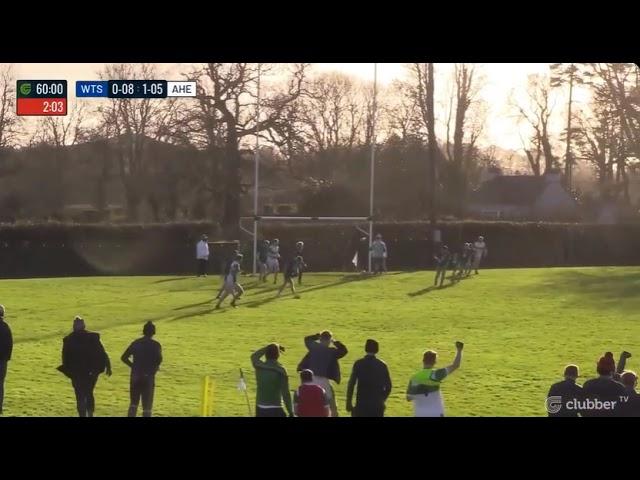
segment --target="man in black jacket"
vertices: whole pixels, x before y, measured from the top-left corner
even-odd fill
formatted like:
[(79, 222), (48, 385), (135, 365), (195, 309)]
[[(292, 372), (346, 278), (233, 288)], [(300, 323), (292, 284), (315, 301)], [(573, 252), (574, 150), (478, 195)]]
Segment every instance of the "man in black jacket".
[(586, 407), (582, 412), (582, 416), (593, 416), (598, 417), (619, 416), (622, 402), (620, 398), (627, 395), (624, 386), (613, 378), (617, 370), (612, 352), (606, 352), (604, 356), (600, 358), (597, 364), (597, 369), (598, 377), (587, 381), (583, 384), (583, 389), (585, 397)]
[(339, 363), (338, 360), (347, 355), (348, 351), (345, 345), (334, 339), (330, 331), (325, 331), (305, 337), (304, 342), (308, 352), (301, 362), (298, 367), (298, 372), (309, 368), (314, 374), (313, 379), (314, 383), (319, 385), (324, 388), (330, 400), (332, 417), (338, 417), (337, 405), (334, 392), (330, 382), (332, 380), (339, 384), (341, 379)]
[(548, 393), (547, 400), (548, 417), (578, 417), (580, 412), (578, 406), (578, 402), (582, 402), (584, 396), (582, 387), (576, 383), (580, 371), (576, 365), (568, 365), (564, 371), (564, 380), (556, 383), (552, 385)]
[(7, 370), (8, 362), (11, 358), (13, 346), (13, 341), (11, 329), (4, 319), (5, 315), (5, 309), (3, 305), (0, 305), (0, 416), (3, 412), (4, 386)]
[[(352, 417), (384, 417), (385, 402), (391, 392), (392, 384), (386, 363), (376, 357), (379, 350), (379, 344), (374, 340), (370, 339), (366, 341), (365, 348), (366, 355), (354, 363), (352, 373), (348, 384), (346, 406), (347, 411), (352, 413)], [(353, 391), (357, 384), (356, 404), (354, 408), (352, 403)]]
[(86, 330), (85, 321), (77, 315), (73, 323), (73, 332), (63, 339), (62, 360), (62, 366), (58, 369), (71, 379), (76, 397), (78, 413), (80, 417), (92, 417), (95, 409), (94, 391), (99, 375), (104, 372), (111, 377), (111, 367), (109, 358), (100, 340), (100, 335)]
[[(131, 402), (128, 413), (128, 417), (135, 417), (138, 409), (138, 405), (142, 399), (143, 413), (143, 417), (151, 417), (155, 384), (155, 376), (162, 361), (161, 344), (152, 338), (156, 332), (155, 326), (150, 320), (143, 326), (143, 337), (136, 340), (130, 345), (122, 355), (121, 360), (131, 368), (130, 387), (130, 396)], [(129, 358), (133, 356), (133, 363)]]
[(631, 371), (626, 371), (621, 376), (621, 381), (626, 391), (625, 397), (620, 406), (620, 416), (629, 417), (640, 417), (640, 395), (636, 392), (637, 380), (637, 375)]

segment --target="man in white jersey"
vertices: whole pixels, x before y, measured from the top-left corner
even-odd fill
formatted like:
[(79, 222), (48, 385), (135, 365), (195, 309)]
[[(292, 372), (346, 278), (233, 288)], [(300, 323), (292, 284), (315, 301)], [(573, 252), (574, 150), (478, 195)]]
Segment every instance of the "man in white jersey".
[(280, 256), (279, 249), (279, 239), (274, 239), (268, 247), (267, 252), (267, 272), (264, 277), (265, 281), (268, 274), (273, 273), (274, 275), (274, 279), (273, 283), (276, 284), (277, 280), (277, 275), (279, 271), (279, 260)]
[(452, 364), (444, 368), (438, 369), (434, 368), (437, 358), (437, 353), (431, 350), (427, 351), (423, 354), (423, 368), (412, 377), (409, 383), (406, 394), (407, 401), (412, 401), (414, 405), (415, 417), (444, 417), (444, 406), (442, 396), (440, 390), (440, 384), (445, 378), (459, 368), (461, 363), (463, 344), (462, 342), (456, 342), (456, 347), (457, 351), (456, 356)]
[(387, 248), (385, 243), (382, 239), (381, 234), (377, 234), (374, 241), (373, 241), (370, 249), (371, 253), (372, 265), (372, 269), (373, 273), (381, 274), (383, 271), (385, 266), (387, 254)]
[(215, 308), (219, 309), (221, 304), (228, 295), (231, 295), (233, 298), (230, 305), (235, 308), (236, 306), (236, 302), (244, 292), (243, 287), (238, 282), (238, 277), (241, 271), (240, 262), (242, 261), (243, 255), (238, 253), (235, 257), (230, 266), (229, 271), (225, 276), (222, 294), (220, 296)]
[(482, 259), (486, 258), (488, 251), (486, 244), (483, 236), (479, 236), (477, 240), (473, 245), (473, 269), (475, 270), (475, 274), (479, 274), (478, 270)]

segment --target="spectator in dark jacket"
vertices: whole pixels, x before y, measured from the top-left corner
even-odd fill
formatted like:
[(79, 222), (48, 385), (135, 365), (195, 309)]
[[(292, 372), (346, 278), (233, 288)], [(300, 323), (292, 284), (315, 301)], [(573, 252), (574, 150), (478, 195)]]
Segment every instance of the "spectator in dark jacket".
[(76, 397), (78, 413), (80, 417), (92, 417), (95, 410), (94, 390), (100, 373), (105, 373), (111, 377), (111, 366), (109, 358), (100, 340), (100, 334), (87, 331), (84, 320), (77, 316), (73, 323), (73, 332), (63, 339), (62, 360), (62, 366), (58, 369), (71, 379)]
[(556, 383), (552, 385), (548, 393), (547, 400), (548, 417), (578, 417), (580, 412), (578, 408), (583, 399), (583, 388), (575, 382), (579, 375), (579, 368), (575, 365), (568, 365), (564, 371), (564, 380)]
[(630, 417), (640, 417), (640, 395), (636, 392), (637, 382), (637, 375), (631, 371), (626, 371), (621, 376), (621, 381), (626, 391), (625, 398), (621, 405), (620, 414), (621, 416)]
[[(385, 403), (391, 391), (392, 385), (388, 369), (386, 363), (376, 357), (379, 350), (379, 345), (375, 340), (369, 339), (365, 345), (366, 356), (356, 361), (353, 367), (347, 390), (346, 410), (356, 417), (384, 417)], [(352, 402), (353, 392), (357, 384), (357, 391), (355, 407)]]
[[(131, 368), (130, 387), (130, 397), (131, 401), (128, 413), (128, 417), (136, 417), (138, 406), (142, 400), (143, 414), (144, 417), (151, 417), (155, 385), (155, 376), (162, 361), (161, 344), (152, 338), (156, 332), (155, 326), (150, 320), (143, 326), (143, 336), (132, 343), (122, 355), (121, 360)], [(133, 356), (133, 361), (129, 360)]]
[(613, 378), (616, 371), (615, 361), (611, 352), (606, 352), (604, 356), (600, 358), (597, 364), (597, 368), (598, 378), (591, 379), (584, 383), (583, 390), (588, 407), (581, 412), (583, 416), (592, 416), (596, 417), (603, 416), (607, 417), (612, 416), (618, 416), (620, 412), (620, 397), (625, 396), (626, 392), (624, 386)]
[(334, 392), (330, 382), (332, 380), (339, 384), (341, 379), (339, 363), (338, 360), (347, 355), (348, 351), (346, 347), (341, 342), (334, 340), (331, 331), (323, 331), (323, 332), (305, 337), (304, 342), (308, 352), (301, 362), (298, 367), (298, 372), (308, 368), (314, 373), (313, 382), (324, 388), (330, 400), (332, 417), (338, 417), (337, 405)]
[(8, 363), (11, 358), (13, 346), (13, 341), (11, 329), (5, 320), (5, 309), (3, 305), (0, 305), (0, 416), (3, 412), (4, 388), (4, 384), (7, 372)]

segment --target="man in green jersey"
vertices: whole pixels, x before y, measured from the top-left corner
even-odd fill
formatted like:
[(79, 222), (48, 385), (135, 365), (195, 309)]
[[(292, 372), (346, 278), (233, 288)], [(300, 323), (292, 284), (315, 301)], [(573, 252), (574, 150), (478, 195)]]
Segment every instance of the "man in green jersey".
[[(251, 355), (252, 364), (255, 369), (256, 375), (257, 390), (256, 395), (256, 417), (284, 417), (288, 416), (293, 417), (293, 411), (289, 387), (287, 371), (278, 361), (281, 351), (284, 352), (284, 347), (279, 346), (278, 344), (272, 343), (258, 350)], [(282, 405), (283, 401), (287, 412), (286, 415)], [(262, 360), (263, 355), (266, 360)]]
[(444, 406), (440, 390), (440, 384), (447, 376), (459, 368), (461, 362), (463, 346), (463, 342), (456, 342), (456, 356), (452, 364), (446, 367), (438, 369), (434, 367), (437, 360), (437, 352), (429, 350), (425, 352), (423, 356), (423, 369), (419, 370), (411, 379), (407, 391), (407, 400), (413, 402), (416, 417), (444, 417)]

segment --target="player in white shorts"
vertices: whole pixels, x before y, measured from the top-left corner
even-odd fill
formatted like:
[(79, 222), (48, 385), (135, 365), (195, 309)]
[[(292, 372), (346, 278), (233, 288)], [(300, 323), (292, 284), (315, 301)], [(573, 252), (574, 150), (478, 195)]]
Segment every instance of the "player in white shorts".
[(279, 239), (274, 239), (270, 244), (267, 250), (267, 272), (264, 278), (269, 274), (272, 273), (274, 274), (274, 279), (273, 283), (276, 284), (277, 282), (277, 275), (279, 271), (280, 267), (279, 262), (280, 254)]
[(238, 282), (238, 277), (241, 271), (240, 262), (242, 261), (243, 255), (238, 253), (230, 266), (229, 271), (224, 280), (223, 289), (215, 308), (219, 309), (221, 304), (228, 295), (232, 295), (233, 299), (230, 304), (230, 305), (235, 308), (237, 299), (239, 299), (244, 292), (243, 287)]
[(477, 240), (473, 245), (473, 263), (472, 268), (475, 270), (475, 274), (478, 274), (478, 270), (482, 259), (486, 258), (488, 251), (486, 244), (483, 236), (479, 236)]

